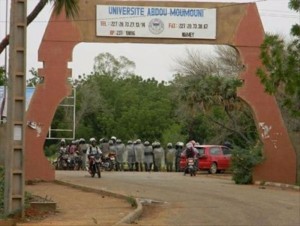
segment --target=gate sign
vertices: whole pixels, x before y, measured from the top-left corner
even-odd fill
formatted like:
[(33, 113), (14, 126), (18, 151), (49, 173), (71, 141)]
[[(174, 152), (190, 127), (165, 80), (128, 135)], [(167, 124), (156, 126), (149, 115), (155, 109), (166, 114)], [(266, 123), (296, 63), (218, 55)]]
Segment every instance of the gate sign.
[(214, 8), (209, 9), (203, 8), (182, 8), (160, 7), (127, 6), (116, 5), (97, 5), (96, 16), (97, 16), (96, 29), (96, 36), (115, 37), (164, 38), (197, 39), (216, 39), (216, 9)]

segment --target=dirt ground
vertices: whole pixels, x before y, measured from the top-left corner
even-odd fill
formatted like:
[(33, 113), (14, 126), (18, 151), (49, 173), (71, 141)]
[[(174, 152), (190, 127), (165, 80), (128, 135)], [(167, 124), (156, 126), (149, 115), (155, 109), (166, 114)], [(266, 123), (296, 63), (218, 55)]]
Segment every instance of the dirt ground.
[(90, 192), (87, 192), (66, 186), (53, 183), (47, 183), (44, 182), (31, 185), (26, 185), (26, 191), (34, 195), (40, 196), (42, 198), (53, 201), (57, 203), (57, 207), (55, 212), (41, 214), (29, 209), (27, 212), (27, 218), (22, 222), (17, 225), (70, 225), (74, 226), (81, 225), (112, 225), (118, 222), (129, 213), (133, 210), (130, 203), (125, 200), (120, 199)]

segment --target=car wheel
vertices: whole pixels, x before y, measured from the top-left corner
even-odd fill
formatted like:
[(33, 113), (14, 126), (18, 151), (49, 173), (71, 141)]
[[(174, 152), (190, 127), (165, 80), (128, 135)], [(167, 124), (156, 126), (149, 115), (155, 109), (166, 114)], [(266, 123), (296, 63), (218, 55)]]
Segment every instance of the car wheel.
[(218, 169), (217, 168), (217, 164), (214, 162), (213, 162), (210, 167), (209, 172), (211, 174), (216, 174)]

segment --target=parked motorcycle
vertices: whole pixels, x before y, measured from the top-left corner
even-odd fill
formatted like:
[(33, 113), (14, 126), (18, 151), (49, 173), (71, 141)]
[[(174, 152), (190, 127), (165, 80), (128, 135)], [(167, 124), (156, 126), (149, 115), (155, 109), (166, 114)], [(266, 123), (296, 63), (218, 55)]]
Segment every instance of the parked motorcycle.
[(113, 164), (113, 163), (109, 157), (107, 156), (108, 157), (103, 157), (102, 160), (102, 165), (101, 163), (102, 168), (106, 171), (112, 171), (114, 167)]
[(116, 169), (116, 155), (114, 153), (109, 153), (107, 156), (103, 156), (102, 159), (102, 168), (106, 171), (113, 171), (111, 170)]
[(58, 170), (67, 170), (68, 168), (68, 164), (69, 166), (68, 161), (69, 157), (67, 153), (60, 153), (60, 155), (58, 157), (56, 161), (54, 161), (55, 169)]
[(98, 178), (101, 178), (101, 172), (100, 168), (101, 164), (101, 159), (100, 155), (91, 155), (89, 156), (90, 166), (90, 173), (92, 177), (94, 177), (96, 173), (98, 176)]

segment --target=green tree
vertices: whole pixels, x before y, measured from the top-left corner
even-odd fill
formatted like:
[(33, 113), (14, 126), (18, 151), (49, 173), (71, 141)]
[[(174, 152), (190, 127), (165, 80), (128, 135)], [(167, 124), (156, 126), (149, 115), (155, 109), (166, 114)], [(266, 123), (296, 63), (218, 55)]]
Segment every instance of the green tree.
[[(284, 107), (285, 107), (295, 116), (300, 117), (300, 46), (300, 24), (294, 24), (291, 29), (291, 34), (294, 38), (288, 44), (278, 35), (270, 34), (266, 35), (265, 39), (261, 47), (261, 57), (264, 68), (258, 68), (257, 73), (262, 83), (265, 87), (266, 92), (270, 94), (275, 94)], [(289, 8), (299, 13), (300, 11), (300, 4), (299, 0), (289, 0)]]
[(5, 71), (4, 67), (0, 67), (0, 86), (3, 86), (6, 82)]
[[(33, 10), (27, 17), (27, 26), (34, 20), (43, 9), (46, 5), (48, 3), (52, 3), (53, 1), (53, 9), (56, 14), (60, 14), (62, 10), (64, 10), (68, 18), (72, 17), (73, 18), (78, 15), (79, 11), (78, 2), (78, 0), (40, 0), (37, 4)], [(2, 53), (5, 48), (9, 45), (9, 34), (5, 37), (4, 37), (0, 44), (0, 54)]]
[(125, 57), (116, 58), (108, 53), (104, 53), (95, 58), (95, 70), (93, 74), (86, 76), (78, 82), (77, 91), (77, 111), (76, 116), (77, 120), (77, 136), (85, 134), (89, 136), (104, 137), (109, 137), (114, 135), (124, 140), (141, 138), (142, 140), (146, 139), (150, 141), (157, 140), (163, 141), (163, 132), (166, 131), (173, 125), (174, 112), (174, 104), (169, 96), (171, 87), (163, 82), (159, 82), (154, 79), (144, 79), (138, 76), (133, 73), (134, 63)]
[(203, 57), (196, 53), (188, 52), (187, 57), (178, 61), (178, 71), (173, 82), (175, 93), (174, 98), (181, 101), (179, 113), (186, 123), (184, 129), (189, 135), (189, 139), (193, 139), (202, 142), (221, 142), (229, 139), (242, 146), (248, 146), (255, 142), (257, 138), (256, 128), (249, 107), (237, 97), (237, 88), (242, 85), (241, 81), (237, 78), (238, 73), (243, 69), (236, 51), (227, 47), (218, 48), (218, 53), (216, 57)]
[(41, 77), (38, 75), (38, 71), (36, 69), (32, 68), (28, 71), (30, 72), (32, 76), (31, 78), (27, 79), (26, 84), (29, 87), (34, 87), (38, 84), (42, 82), (43, 82), (43, 77)]
[(123, 56), (122, 56), (118, 58), (114, 57), (112, 54), (105, 52), (107, 53), (102, 53), (95, 57), (94, 62), (94, 72), (103, 75), (109, 75), (113, 77), (124, 77), (132, 75), (134, 70), (135, 70), (135, 63), (131, 61), (127, 58)]

